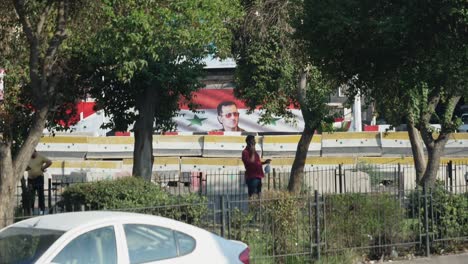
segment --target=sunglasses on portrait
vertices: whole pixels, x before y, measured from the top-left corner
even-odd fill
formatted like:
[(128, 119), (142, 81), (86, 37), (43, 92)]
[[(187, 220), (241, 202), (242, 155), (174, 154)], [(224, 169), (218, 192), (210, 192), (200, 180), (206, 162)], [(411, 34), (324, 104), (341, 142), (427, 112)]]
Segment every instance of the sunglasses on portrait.
[(229, 118), (233, 117), (231, 116), (238, 117), (239, 117), (240, 113), (239, 115), (239, 112), (232, 112), (234, 113), (230, 113), (224, 114), (224, 117)]

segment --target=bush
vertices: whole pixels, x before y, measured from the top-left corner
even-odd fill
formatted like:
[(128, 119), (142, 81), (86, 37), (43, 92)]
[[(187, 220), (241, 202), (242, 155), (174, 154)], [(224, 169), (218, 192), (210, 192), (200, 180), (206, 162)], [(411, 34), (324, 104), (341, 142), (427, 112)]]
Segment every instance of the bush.
[(325, 201), (326, 229), (322, 234), (322, 238), (327, 244), (329, 249), (358, 248), (369, 248), (368, 252), (362, 252), (372, 259), (380, 258), (382, 254), (390, 254), (392, 248), (385, 248), (384, 250), (379, 246), (394, 243), (406, 240), (408, 235), (405, 231), (405, 224), (404, 209), (400, 206), (400, 202), (393, 196), (389, 194), (380, 193), (376, 194), (356, 194), (332, 195), (326, 196)]
[(181, 197), (171, 195), (165, 191), (159, 186), (152, 183), (136, 177), (127, 177), (114, 180), (110, 180), (75, 184), (65, 189), (62, 195), (63, 199), (59, 204), (65, 211), (72, 211), (81, 210), (82, 206), (87, 210), (109, 210), (132, 211), (142, 213), (159, 215), (195, 224), (200, 223), (200, 219), (207, 210), (206, 199), (193, 194)]
[[(268, 234), (269, 242), (275, 255), (282, 255), (296, 253), (309, 252), (309, 233), (310, 227), (306, 217), (302, 210), (306, 208), (307, 199), (300, 199), (285, 191), (271, 191), (263, 193), (261, 202), (251, 201), (251, 207), (258, 212), (262, 222), (264, 223), (262, 233)], [(293, 258), (300, 258), (303, 256), (293, 256), (289, 257), (279, 257), (276, 259), (277, 263), (298, 263)]]
[[(443, 182), (438, 181), (432, 189), (428, 193), (430, 197), (427, 203), (428, 207), (429, 227), (429, 232), (432, 236), (432, 240), (436, 239), (459, 238), (468, 236), (468, 193), (458, 194), (450, 192), (445, 187)], [(410, 208), (416, 208), (416, 210), (413, 209), (412, 212), (417, 211), (419, 215), (419, 221), (424, 229), (424, 218), (425, 214), (424, 209), (424, 198), (421, 190), (412, 191), (408, 196), (409, 198)], [(438, 253), (442, 248), (446, 251), (452, 251), (456, 250), (458, 245), (463, 245), (463, 239), (459, 243), (455, 241), (447, 242), (441, 249), (437, 244), (431, 243), (432, 247), (431, 250)]]

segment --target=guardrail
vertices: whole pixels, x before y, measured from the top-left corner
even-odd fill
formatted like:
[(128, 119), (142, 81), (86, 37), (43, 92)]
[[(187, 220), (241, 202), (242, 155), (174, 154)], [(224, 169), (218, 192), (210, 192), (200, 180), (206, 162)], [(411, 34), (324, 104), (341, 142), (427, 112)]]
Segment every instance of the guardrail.
[[(325, 133), (321, 135), (314, 135), (308, 151), (308, 157), (346, 156), (353, 157), (399, 157), (412, 155), (410, 141), (406, 132), (338, 132), (334, 133)], [(127, 159), (133, 157), (134, 137), (100, 137), (62, 136), (50, 137), (46, 136), (42, 138), (38, 146), (37, 150), (52, 158), (75, 159)], [(158, 157), (170, 156), (187, 157), (239, 157), (241, 152), (245, 147), (245, 136), (209, 135), (155, 135), (153, 139), (153, 154)], [(258, 150), (263, 157), (295, 157), (299, 135), (281, 135), (275, 136), (266, 135), (257, 137)], [(468, 157), (468, 133), (453, 133), (445, 146), (444, 157)]]

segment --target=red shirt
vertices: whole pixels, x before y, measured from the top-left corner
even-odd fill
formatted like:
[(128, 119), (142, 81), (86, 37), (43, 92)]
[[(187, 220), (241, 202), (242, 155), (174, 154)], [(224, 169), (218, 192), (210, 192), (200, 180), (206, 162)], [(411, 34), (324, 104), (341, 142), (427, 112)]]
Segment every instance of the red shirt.
[(257, 152), (255, 152), (254, 157), (255, 155), (254, 162), (250, 162), (250, 153), (249, 149), (245, 148), (242, 153), (242, 160), (244, 164), (246, 170), (245, 175), (246, 179), (260, 178), (260, 179), (264, 177), (264, 174), (261, 161), (259, 156)]

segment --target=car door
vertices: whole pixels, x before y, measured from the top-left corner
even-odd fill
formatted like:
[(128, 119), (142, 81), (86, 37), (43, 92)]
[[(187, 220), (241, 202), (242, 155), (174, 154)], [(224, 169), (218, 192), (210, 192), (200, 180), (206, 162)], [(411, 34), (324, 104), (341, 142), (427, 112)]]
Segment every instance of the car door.
[(80, 233), (72, 239), (68, 241), (65, 246), (57, 250), (58, 252), (50, 257), (47, 263), (66, 264), (87, 264), (91, 263), (98, 264), (118, 264), (118, 257), (116, 237), (113, 225), (96, 228)]
[(196, 248), (196, 239), (189, 235), (169, 228), (155, 225), (141, 224), (123, 224), (123, 228), (125, 235), (125, 239), (128, 252), (129, 264), (156, 263), (160, 264), (169, 263), (174, 264), (183, 263), (196, 263), (202, 259), (199, 259), (199, 254), (195, 254)]

